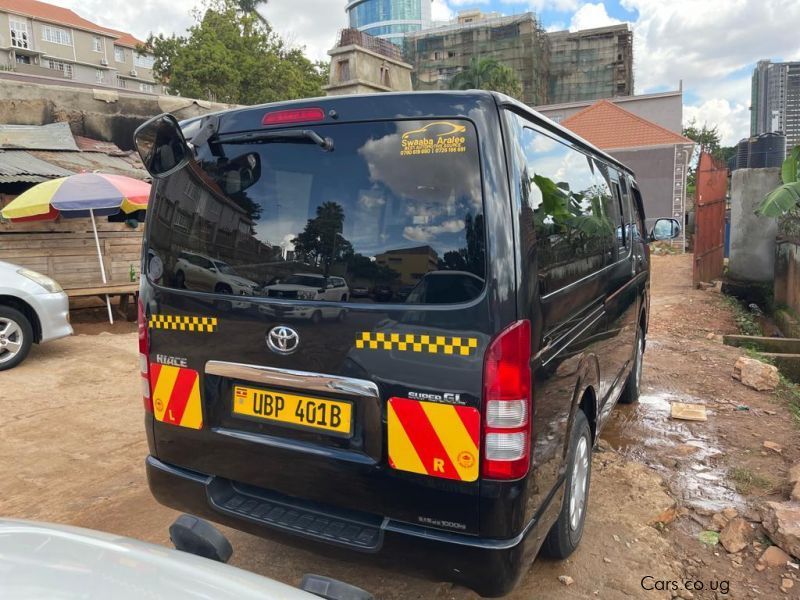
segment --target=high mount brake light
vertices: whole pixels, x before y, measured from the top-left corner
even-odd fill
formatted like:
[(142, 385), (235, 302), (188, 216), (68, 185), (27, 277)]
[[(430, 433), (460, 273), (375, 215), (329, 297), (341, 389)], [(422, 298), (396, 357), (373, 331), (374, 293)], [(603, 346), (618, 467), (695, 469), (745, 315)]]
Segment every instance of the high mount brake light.
[(140, 371), (143, 401), (145, 409), (149, 412), (153, 413), (153, 404), (149, 376), (149, 334), (145, 311), (141, 299), (139, 299), (137, 305), (138, 336)]
[(531, 329), (529, 320), (520, 320), (505, 329), (492, 341), (485, 355), (483, 402), (484, 444), (482, 476), (489, 479), (518, 479), (528, 473), (530, 459), (531, 415), (531, 346), (530, 341)]
[(316, 108), (306, 108), (282, 110), (268, 113), (262, 118), (262, 125), (272, 125), (302, 123), (325, 120), (325, 113), (323, 109), (314, 107)]

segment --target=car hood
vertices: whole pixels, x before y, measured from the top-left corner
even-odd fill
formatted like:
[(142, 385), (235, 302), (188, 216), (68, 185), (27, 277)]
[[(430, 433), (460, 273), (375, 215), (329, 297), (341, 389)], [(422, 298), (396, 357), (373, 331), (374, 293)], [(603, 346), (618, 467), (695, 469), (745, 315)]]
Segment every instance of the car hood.
[(0, 519), (0, 597), (10, 600), (33, 598), (64, 599), (68, 598), (137, 600), (146, 599), (285, 600), (312, 600), (317, 597), (275, 581), (234, 567), (175, 550), (119, 536), (73, 527), (15, 520)]

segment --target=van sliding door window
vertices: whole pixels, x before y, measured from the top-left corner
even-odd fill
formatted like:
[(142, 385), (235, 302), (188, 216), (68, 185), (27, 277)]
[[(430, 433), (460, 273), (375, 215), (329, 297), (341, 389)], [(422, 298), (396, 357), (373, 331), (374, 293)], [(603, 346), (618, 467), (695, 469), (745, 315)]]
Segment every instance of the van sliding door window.
[(517, 153), (521, 171), (518, 176), (523, 216), (523, 228), (533, 232), (540, 290), (544, 294), (556, 291), (602, 268), (616, 259), (615, 233), (620, 213), (613, 210), (613, 197), (606, 177), (597, 168), (592, 158), (567, 144), (525, 125), (525, 121), (515, 116), (519, 143)]

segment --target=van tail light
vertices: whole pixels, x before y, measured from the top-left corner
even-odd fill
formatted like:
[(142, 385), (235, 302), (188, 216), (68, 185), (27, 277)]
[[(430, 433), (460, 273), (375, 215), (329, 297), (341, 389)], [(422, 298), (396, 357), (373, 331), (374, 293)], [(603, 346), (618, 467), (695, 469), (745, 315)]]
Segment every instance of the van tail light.
[(142, 301), (139, 298), (137, 308), (139, 356), (141, 382), (143, 401), (145, 410), (152, 413), (153, 411), (153, 405), (149, 377), (149, 336), (147, 320)]
[(483, 478), (508, 480), (520, 478), (527, 474), (530, 462), (531, 412), (531, 328), (529, 320), (519, 320), (503, 330), (491, 343), (486, 353), (484, 367), (483, 409), (484, 441), (482, 472)]
[(262, 125), (270, 125), (289, 124), (322, 121), (325, 119), (325, 113), (322, 108), (314, 107), (312, 108), (306, 108), (290, 109), (271, 112), (264, 115), (262, 119)]

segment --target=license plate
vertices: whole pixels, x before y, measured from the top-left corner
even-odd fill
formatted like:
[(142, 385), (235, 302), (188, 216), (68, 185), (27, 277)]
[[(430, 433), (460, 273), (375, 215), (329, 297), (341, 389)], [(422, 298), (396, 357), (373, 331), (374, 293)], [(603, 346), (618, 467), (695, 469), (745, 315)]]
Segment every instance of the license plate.
[(297, 395), (285, 392), (236, 385), (233, 392), (233, 414), (271, 422), (293, 427), (327, 432), (336, 435), (348, 437), (352, 436), (352, 403)]

